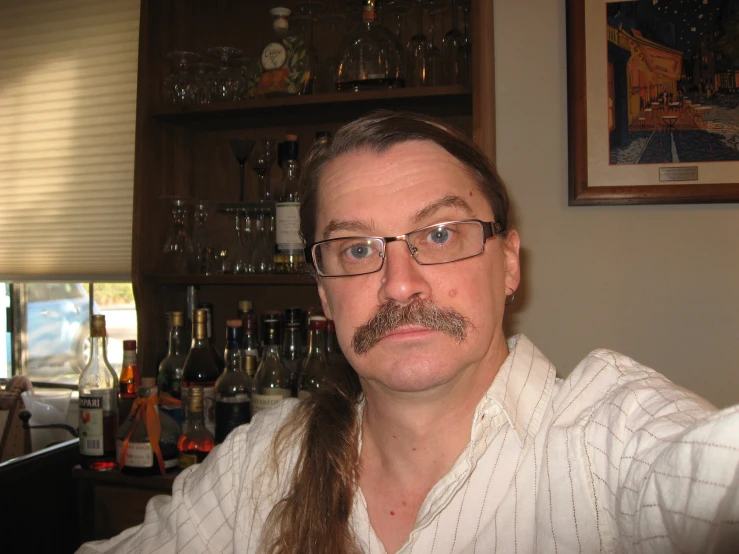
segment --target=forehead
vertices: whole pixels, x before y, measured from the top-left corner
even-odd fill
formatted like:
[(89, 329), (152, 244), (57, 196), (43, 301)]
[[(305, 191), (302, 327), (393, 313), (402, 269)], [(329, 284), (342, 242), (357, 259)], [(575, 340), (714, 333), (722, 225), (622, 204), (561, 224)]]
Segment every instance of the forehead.
[[(408, 141), (394, 146), (385, 152), (379, 153), (368, 150), (358, 150), (343, 155), (333, 160), (323, 169), (318, 193), (317, 234), (320, 241), (322, 231), (329, 221), (342, 220), (359, 220), (366, 223), (378, 232), (407, 232), (406, 227), (418, 212), (429, 204), (451, 195), (460, 196), (472, 209), (473, 213), (463, 212), (457, 208), (459, 217), (472, 217), (489, 220), (492, 214), (490, 208), (468, 170), (462, 163), (436, 144), (428, 141)], [(457, 212), (446, 212), (453, 215)]]

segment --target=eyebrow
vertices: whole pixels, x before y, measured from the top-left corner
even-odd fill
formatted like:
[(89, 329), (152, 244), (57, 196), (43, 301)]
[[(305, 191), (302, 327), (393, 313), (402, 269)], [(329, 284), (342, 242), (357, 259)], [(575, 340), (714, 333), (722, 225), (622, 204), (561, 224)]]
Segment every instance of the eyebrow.
[[(420, 210), (413, 216), (413, 220), (416, 224), (432, 215), (443, 208), (448, 207), (462, 209), (470, 216), (475, 215), (472, 209), (469, 205), (462, 197), (455, 195), (448, 195), (431, 203)], [(361, 233), (364, 235), (373, 235), (373, 225), (358, 219), (343, 220), (333, 219), (323, 229), (323, 239), (327, 239), (333, 232), (342, 231)]]
[(455, 195), (448, 195), (440, 199), (431, 203), (417, 212), (413, 219), (414, 223), (419, 223), (443, 208), (448, 207), (456, 208), (464, 210), (468, 216), (474, 215), (474, 212), (467, 202), (462, 197)]

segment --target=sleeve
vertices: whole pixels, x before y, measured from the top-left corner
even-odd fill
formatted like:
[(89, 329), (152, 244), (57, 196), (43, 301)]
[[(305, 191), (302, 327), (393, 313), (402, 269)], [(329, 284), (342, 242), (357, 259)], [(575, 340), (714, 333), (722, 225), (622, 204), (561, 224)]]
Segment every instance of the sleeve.
[(232, 552), (234, 519), (236, 508), (236, 499), (240, 485), (240, 477), (249, 425), (244, 425), (229, 435), (225, 441), (211, 452), (203, 463), (186, 469), (175, 479), (171, 497), (159, 496), (152, 498), (148, 503), (144, 522), (140, 525), (129, 529), (109, 540), (86, 543), (78, 550), (78, 554), (107, 553), (191, 553)]
[(590, 466), (591, 480), (599, 523), (608, 526), (618, 551), (648, 553), (708, 553), (739, 552), (739, 405), (718, 412), (703, 399), (677, 386), (661, 375), (617, 354), (612, 363), (623, 372), (619, 382), (593, 411), (585, 428), (587, 456), (595, 462)]

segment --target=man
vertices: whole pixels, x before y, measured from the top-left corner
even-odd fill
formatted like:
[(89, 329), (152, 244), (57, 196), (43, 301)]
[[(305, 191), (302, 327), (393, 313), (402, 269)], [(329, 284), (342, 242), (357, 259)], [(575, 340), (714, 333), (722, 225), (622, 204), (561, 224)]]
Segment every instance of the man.
[(197, 468), (187, 470), (175, 480), (172, 499), (153, 498), (143, 525), (125, 532), (109, 542), (87, 545), (81, 552), (119, 551), (148, 552), (472, 553), (477, 552), (735, 552), (739, 543), (739, 412), (736, 407), (718, 413), (709, 404), (627, 357), (605, 350), (594, 351), (564, 381), (556, 378), (554, 368), (524, 335), (505, 340), (502, 323), (506, 303), (512, 299), (520, 280), (518, 233), (508, 225), (508, 195), (493, 167), (467, 138), (430, 118), (380, 111), (343, 127), (330, 145), (312, 151), (304, 168), (301, 225), (325, 314), (335, 320), (339, 340), (353, 369), (333, 377), (335, 386), (302, 402), (286, 401), (237, 430)]

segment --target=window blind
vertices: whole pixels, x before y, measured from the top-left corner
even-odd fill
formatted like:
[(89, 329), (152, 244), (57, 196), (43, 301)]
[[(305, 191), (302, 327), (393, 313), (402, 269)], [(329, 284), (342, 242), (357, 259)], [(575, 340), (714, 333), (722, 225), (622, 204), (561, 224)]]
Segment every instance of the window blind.
[(0, 281), (55, 280), (130, 280), (137, 72), (140, 0), (0, 0)]

